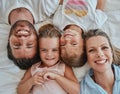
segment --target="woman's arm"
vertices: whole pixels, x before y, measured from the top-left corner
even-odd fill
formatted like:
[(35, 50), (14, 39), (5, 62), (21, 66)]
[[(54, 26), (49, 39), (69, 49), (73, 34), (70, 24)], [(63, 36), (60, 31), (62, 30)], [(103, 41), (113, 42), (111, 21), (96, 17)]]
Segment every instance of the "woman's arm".
[(98, 9), (103, 10), (105, 5), (105, 1), (107, 0), (97, 0), (97, 4), (96, 9)]

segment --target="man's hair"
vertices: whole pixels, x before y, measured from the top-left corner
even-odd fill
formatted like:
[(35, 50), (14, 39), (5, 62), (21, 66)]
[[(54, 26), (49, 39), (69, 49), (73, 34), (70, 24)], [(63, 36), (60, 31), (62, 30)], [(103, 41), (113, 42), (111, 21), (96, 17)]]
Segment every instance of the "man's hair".
[(68, 65), (72, 67), (78, 67), (83, 66), (86, 62), (87, 61), (85, 51), (83, 51), (83, 53), (79, 55), (78, 56), (78, 52), (74, 53), (72, 53), (72, 54), (68, 52), (68, 54), (66, 51), (66, 55), (65, 53), (63, 57), (62, 55), (62, 60)]
[(27, 8), (23, 7), (18, 7), (20, 8), (16, 8), (11, 11), (8, 17), (8, 21), (10, 25), (11, 24), (10, 19), (10, 17), (13, 12), (17, 12), (18, 14), (21, 13), (29, 12), (32, 16), (33, 18), (33, 23), (35, 23), (34, 18), (32, 14)]
[[(40, 59), (39, 60), (39, 55), (38, 51), (37, 52), (36, 50), (36, 53), (34, 57), (30, 58), (18, 58), (20, 59), (16, 58), (15, 57), (12, 53), (12, 50), (10, 46), (9, 39), (13, 31), (17, 26), (20, 22), (22, 22), (26, 23), (27, 26), (29, 26), (29, 29), (30, 27), (35, 34), (38, 41), (38, 39), (37, 33), (33, 25), (29, 22), (25, 20), (20, 20), (18, 21), (14, 24), (13, 25), (10, 30), (8, 41), (7, 48), (8, 58), (13, 61), (15, 65), (16, 65), (21, 69), (29, 69), (27, 68), (31, 67), (31, 65), (39, 61)], [(37, 41), (37, 49), (38, 50), (38, 43)]]

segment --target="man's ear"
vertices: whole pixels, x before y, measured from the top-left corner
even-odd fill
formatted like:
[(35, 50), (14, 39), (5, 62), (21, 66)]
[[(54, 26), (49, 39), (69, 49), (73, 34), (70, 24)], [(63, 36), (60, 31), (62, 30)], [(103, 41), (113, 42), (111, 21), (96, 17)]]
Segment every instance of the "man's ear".
[(63, 4), (63, 0), (59, 0), (59, 5), (62, 5)]

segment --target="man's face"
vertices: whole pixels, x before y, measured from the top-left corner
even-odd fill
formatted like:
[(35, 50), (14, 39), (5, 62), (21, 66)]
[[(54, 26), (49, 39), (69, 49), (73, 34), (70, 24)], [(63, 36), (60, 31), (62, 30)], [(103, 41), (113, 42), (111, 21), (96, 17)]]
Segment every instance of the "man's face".
[(13, 56), (18, 59), (21, 58), (30, 58), (34, 57), (37, 51), (37, 37), (34, 30), (32, 29), (23, 22), (20, 22), (14, 29), (13, 31), (12, 29), (12, 32), (10, 36), (9, 41)]
[(64, 31), (62, 36), (61, 39), (60, 43), (61, 45), (61, 57), (66, 55), (66, 53), (69, 53), (69, 58), (71, 54), (72, 55), (76, 53), (78, 56), (82, 56), (81, 55), (83, 52), (83, 44), (82, 31), (78, 26), (72, 25)]

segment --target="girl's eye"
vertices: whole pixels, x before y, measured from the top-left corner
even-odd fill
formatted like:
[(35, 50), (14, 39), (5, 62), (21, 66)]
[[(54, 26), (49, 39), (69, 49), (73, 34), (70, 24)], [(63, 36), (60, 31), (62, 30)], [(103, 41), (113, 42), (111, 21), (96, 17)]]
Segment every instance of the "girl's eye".
[(44, 52), (48, 51), (46, 49), (41, 49), (40, 51)]
[(53, 49), (53, 51), (59, 51), (59, 49)]
[(87, 51), (89, 52), (94, 52), (95, 50), (94, 49), (90, 49), (90, 50)]
[(72, 43), (73, 46), (74, 44), (74, 46), (78, 44), (76, 43)]

